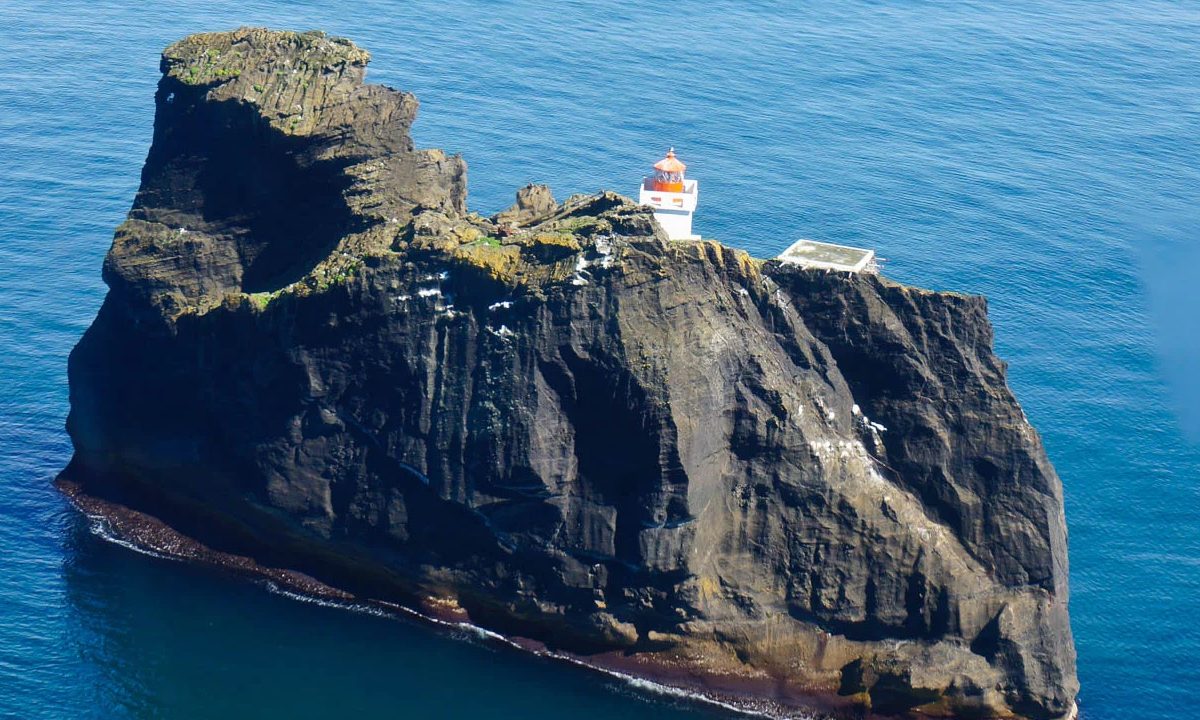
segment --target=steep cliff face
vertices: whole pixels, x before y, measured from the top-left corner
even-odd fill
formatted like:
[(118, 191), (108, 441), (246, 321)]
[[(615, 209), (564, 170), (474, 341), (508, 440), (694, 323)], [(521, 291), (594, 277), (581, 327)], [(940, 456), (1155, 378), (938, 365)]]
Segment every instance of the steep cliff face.
[(412, 95), (362, 83), (367, 54), (349, 42), (320, 35), (241, 30), (189, 37), (164, 52), (154, 137), (138, 196), (104, 266), (110, 294), (70, 361), (74, 458), (63, 478), (74, 490), (146, 511), (212, 546), (309, 574), (362, 596), (454, 606), (481, 624), (579, 653), (611, 658), (712, 688), (754, 688), (781, 701), (939, 715), (1060, 717), (1072, 712), (1077, 685), (1067, 610), (1066, 542), (1060, 483), (1005, 381), (982, 299), (905, 287), (878, 276), (812, 272), (761, 261), (713, 242), (669, 243), (646, 210), (613, 193), (554, 202), (543, 188), (527, 188), (514, 208), (490, 221), (467, 212), (464, 162), (413, 146), (408, 133), (417, 105)]

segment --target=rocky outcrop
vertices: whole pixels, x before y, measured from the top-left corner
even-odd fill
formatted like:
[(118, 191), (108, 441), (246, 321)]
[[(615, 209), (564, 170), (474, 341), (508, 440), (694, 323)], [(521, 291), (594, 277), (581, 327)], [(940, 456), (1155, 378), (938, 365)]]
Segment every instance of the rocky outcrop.
[(781, 703), (930, 715), (1062, 717), (1072, 712), (1077, 686), (1067, 608), (1067, 552), (1060, 483), (1004, 379), (982, 298), (908, 288), (875, 275), (813, 272), (762, 261), (714, 242), (669, 242), (646, 210), (611, 192), (556, 203), (545, 188), (526, 188), (514, 208), (490, 220), (467, 212), (464, 161), (414, 147), (408, 133), (418, 104), (410, 94), (362, 83), (367, 54), (345, 39), (245, 29), (187, 38), (164, 52), (154, 137), (136, 201), (104, 264), (110, 295), (70, 360), (72, 461), (62, 478), (77, 491), (146, 512), (219, 551), (252, 557), (256, 565), (300, 571), (361, 597), (450, 607), (477, 623), (607, 663), (727, 692), (769, 695)]
[(544, 185), (530, 184), (517, 191), (516, 200), (513, 206), (495, 216), (492, 220), (502, 226), (511, 226), (515, 228), (522, 224), (529, 223), (554, 212), (558, 206), (549, 187)]

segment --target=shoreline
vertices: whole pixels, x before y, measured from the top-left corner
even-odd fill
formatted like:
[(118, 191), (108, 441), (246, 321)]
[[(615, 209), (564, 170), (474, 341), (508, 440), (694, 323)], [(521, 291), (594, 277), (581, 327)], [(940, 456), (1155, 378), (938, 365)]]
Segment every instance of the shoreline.
[[(518, 636), (506, 636), (470, 622), (468, 614), (455, 604), (429, 595), (420, 609), (389, 601), (356, 596), (296, 570), (264, 566), (252, 558), (213, 549), (151, 515), (87, 493), (79, 482), (59, 476), (53, 484), (91, 524), (92, 533), (104, 540), (149, 556), (221, 570), (264, 586), (267, 591), (300, 601), (388, 618), (413, 620), (432, 629), (470, 633), (481, 640), (534, 656), (568, 664), (621, 681), (638, 692), (658, 695), (747, 717), (758, 717), (773, 720), (836, 720), (843, 717), (864, 720), (891, 718), (848, 705), (844, 698), (826, 698), (816, 693), (790, 692), (779, 681), (725, 676), (708, 678), (646, 654), (626, 655), (614, 650), (590, 656), (551, 650), (541, 641)], [(1079, 720), (1078, 703), (1061, 720)], [(783, 702), (771, 696), (796, 701)]]
[(94, 536), (147, 556), (224, 571), (263, 586), (266, 591), (298, 601), (389, 618), (412, 620), (436, 630), (467, 632), (485, 642), (570, 665), (620, 681), (637, 692), (666, 697), (743, 716), (785, 720), (820, 720), (840, 717), (820, 710), (792, 707), (764, 698), (755, 699), (749, 689), (746, 695), (716, 692), (699, 684), (680, 682), (680, 672), (671, 672), (670, 666), (612, 652), (590, 657), (551, 650), (542, 642), (518, 636), (509, 637), (471, 623), (463, 610), (429, 596), (427, 605), (420, 609), (389, 601), (360, 597), (332, 586), (299, 571), (265, 566), (249, 557), (216, 550), (176, 530), (158, 518), (125, 505), (88, 494), (78, 482), (61, 477), (53, 484), (89, 522)]

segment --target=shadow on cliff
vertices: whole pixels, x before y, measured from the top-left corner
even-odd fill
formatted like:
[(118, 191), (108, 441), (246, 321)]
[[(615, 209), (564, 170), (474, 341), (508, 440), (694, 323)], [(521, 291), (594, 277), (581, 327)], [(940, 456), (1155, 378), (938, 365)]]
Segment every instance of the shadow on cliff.
[(142, 185), (129, 217), (204, 233), (235, 244), (244, 269), (240, 289), (245, 292), (271, 291), (300, 279), (334, 250), (342, 238), (361, 229), (364, 221), (348, 207), (344, 197), (353, 180), (343, 171), (355, 158), (322, 159), (321, 151), (327, 144), (320, 137), (291, 136), (270, 125), (254, 105), (238, 101), (212, 101), (205, 98), (211, 86), (191, 86), (166, 76), (158, 87), (153, 145), (142, 173)]

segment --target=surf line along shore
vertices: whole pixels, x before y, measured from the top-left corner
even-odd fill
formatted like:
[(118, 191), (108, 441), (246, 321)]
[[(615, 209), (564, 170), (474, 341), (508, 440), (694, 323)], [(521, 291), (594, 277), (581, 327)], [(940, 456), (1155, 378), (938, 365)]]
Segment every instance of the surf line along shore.
[[(568, 664), (615, 679), (642, 692), (719, 708), (745, 715), (772, 718), (797, 718), (795, 709), (763, 699), (762, 688), (751, 682), (737, 692), (720, 692), (696, 682), (695, 678), (674, 668), (630, 661), (619, 654), (586, 657), (563, 651), (555, 651), (539, 641), (521, 637), (508, 637), (471, 623), (465, 612), (452, 600), (426, 596), (413, 606), (358, 596), (326, 584), (298, 571), (266, 566), (249, 557), (213, 549), (181, 533), (156, 518), (120, 504), (85, 494), (76, 483), (63, 479), (55, 484), (90, 521), (92, 533), (105, 541), (162, 560), (180, 562), (223, 572), (250, 582), (263, 582), (268, 590), (300, 602), (313, 602), (335, 609), (415, 622), (460, 636), (461, 632), (490, 644)], [(820, 697), (804, 698), (808, 703), (816, 703)]]

